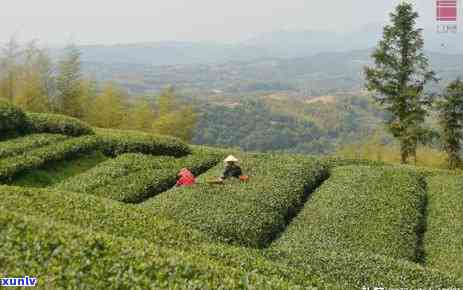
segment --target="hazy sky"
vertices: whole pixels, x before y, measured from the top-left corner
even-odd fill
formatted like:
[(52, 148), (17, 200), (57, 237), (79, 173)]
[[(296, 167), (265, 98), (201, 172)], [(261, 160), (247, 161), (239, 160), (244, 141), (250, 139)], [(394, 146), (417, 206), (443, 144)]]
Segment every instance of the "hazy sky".
[[(340, 31), (354, 29), (371, 22), (383, 22), (399, 0), (326, 0), (320, 1), (308, 0), (98, 0), (3, 0), (0, 12), (0, 42), (7, 40), (12, 34), (16, 34), (17, 38), (22, 41), (36, 38), (50, 45), (62, 44), (71, 41), (81, 44), (104, 44), (174, 40), (198, 41), (207, 40), (232, 42), (249, 38), (260, 33), (281, 30), (319, 29)], [(416, 0), (419, 11), (425, 21), (432, 24), (433, 12), (433, 0)]]

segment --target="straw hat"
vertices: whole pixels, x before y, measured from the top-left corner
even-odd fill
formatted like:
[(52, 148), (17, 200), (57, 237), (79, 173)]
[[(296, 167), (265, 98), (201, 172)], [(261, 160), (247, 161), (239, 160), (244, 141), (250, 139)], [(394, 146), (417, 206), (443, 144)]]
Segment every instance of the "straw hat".
[(224, 161), (225, 163), (230, 162), (238, 162), (239, 160), (235, 157), (233, 155), (229, 155)]

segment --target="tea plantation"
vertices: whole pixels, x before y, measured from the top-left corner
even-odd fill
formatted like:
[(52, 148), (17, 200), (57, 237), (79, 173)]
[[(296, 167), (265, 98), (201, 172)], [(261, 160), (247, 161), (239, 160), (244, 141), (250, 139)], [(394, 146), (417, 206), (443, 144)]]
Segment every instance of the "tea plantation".
[[(175, 138), (138, 132), (93, 128), (78, 120), (64, 116), (24, 112), (6, 103), (0, 102), (0, 277), (37, 277), (39, 289), (360, 289), (367, 287), (422, 289), (463, 289), (463, 177), (457, 173), (409, 166), (395, 166), (361, 160), (347, 160), (284, 154), (250, 153), (189, 145)], [(222, 160), (229, 154), (237, 155), (249, 181), (226, 180), (224, 184), (210, 184), (223, 170)], [(176, 188), (177, 173), (184, 166), (198, 176), (195, 186)], [(33, 182), (38, 173), (48, 176), (47, 182)]]

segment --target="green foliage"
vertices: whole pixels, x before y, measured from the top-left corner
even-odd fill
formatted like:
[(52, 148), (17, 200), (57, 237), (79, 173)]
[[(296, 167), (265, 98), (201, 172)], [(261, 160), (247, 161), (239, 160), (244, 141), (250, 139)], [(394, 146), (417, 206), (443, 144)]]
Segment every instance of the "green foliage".
[(309, 276), (317, 276), (324, 281), (330, 283), (337, 283), (341, 289), (361, 289), (365, 287), (372, 289), (375, 287), (383, 287), (389, 289), (456, 289), (463, 287), (463, 281), (455, 276), (432, 269), (425, 268), (420, 265), (403, 260), (399, 260), (377, 254), (348, 252), (341, 249), (339, 252), (327, 249), (319, 251), (311, 251), (303, 253), (283, 249), (279, 249), (267, 254), (268, 259), (275, 261), (282, 262), (286, 261), (286, 263), (295, 269), (301, 269)]
[(461, 238), (463, 235), (463, 221), (461, 217), (463, 214), (463, 182), (461, 176), (449, 176), (441, 175), (428, 178), (428, 199), (427, 222), (427, 230), (425, 234), (424, 245), (426, 256), (426, 266), (431, 267), (463, 277), (463, 244)]
[(127, 96), (123, 90), (117, 86), (111, 83), (110, 83), (105, 86), (102, 93), (96, 96), (92, 103), (90, 104), (89, 113), (86, 118), (94, 127), (109, 128), (121, 128), (126, 120), (125, 116), (127, 108), (126, 102)]
[(34, 112), (39, 112), (44, 113), (49, 112), (52, 108), (51, 98), (53, 94), (54, 77), (53, 73), (52, 62), (48, 54), (45, 50), (39, 49), (35, 41), (29, 42), (24, 50), (24, 60), (21, 65), (20, 76), (18, 83), (17, 93), (14, 99), (15, 104), (19, 106), (24, 110)]
[(135, 130), (147, 132), (152, 132), (152, 125), (155, 119), (155, 115), (153, 106), (146, 98), (138, 99), (129, 112), (128, 119), (128, 123), (127, 125), (130, 129)]
[(57, 189), (71, 191), (93, 194), (113, 199), (124, 202), (137, 203), (166, 190), (175, 185), (177, 179), (177, 175), (181, 168), (185, 167), (189, 169), (193, 174), (198, 175), (206, 171), (218, 163), (222, 156), (205, 152), (195, 152), (194, 154), (178, 159), (170, 157), (157, 157), (148, 155), (136, 154), (127, 154), (121, 155), (115, 159), (105, 162), (82, 174), (67, 180), (57, 186)]
[(102, 146), (104, 153), (110, 156), (116, 156), (125, 153), (138, 153), (158, 155), (164, 155), (180, 157), (189, 154), (191, 151), (187, 144), (173, 137), (164, 136), (134, 131), (128, 131), (108, 129), (101, 129), (94, 129), (102, 141)]
[(89, 135), (90, 136), (85, 136), (74, 138), (57, 143), (38, 148), (22, 154), (2, 159), (0, 159), (0, 181), (11, 180), (16, 175), (27, 170), (39, 168), (51, 162), (73, 158), (80, 154), (90, 152), (95, 150), (100, 146), (100, 142), (97, 137)]
[(175, 93), (172, 87), (171, 87), (161, 92), (163, 93), (159, 96), (158, 105), (158, 111), (159, 113), (158, 118), (152, 125), (154, 132), (165, 135), (169, 135), (177, 137), (184, 141), (189, 142), (192, 140), (195, 127), (198, 119), (196, 114), (193, 110), (191, 106), (184, 104), (179, 104), (176, 98)]
[(373, 287), (461, 287), (462, 282), (448, 275), (421, 267), (405, 260), (415, 261), (420, 253), (418, 247), (418, 232), (423, 218), (422, 214), (425, 201), (424, 182), (415, 174), (392, 167), (367, 167), (350, 166), (334, 169), (329, 179), (317, 190), (301, 212), (288, 227), (287, 231), (272, 245), (269, 251), (270, 258), (285, 261), (295, 267), (305, 267), (309, 273), (319, 275), (327, 281), (337, 281), (344, 284), (346, 288)]
[(461, 163), (460, 153), (461, 147), (461, 140), (463, 136), (463, 81), (457, 79), (449, 84), (443, 96), (444, 98), (437, 103), (437, 108), (439, 115), (439, 121), (441, 128), (441, 139), (445, 150), (448, 156), (448, 165), (449, 169), (456, 169)]
[(1, 251), (9, 255), (2, 255), (2, 272), (8, 276), (22, 275), (25, 271), (31, 276), (38, 277), (38, 285), (50, 288), (85, 288), (100, 289), (107, 288), (130, 289), (241, 289), (247, 288), (260, 289), (295, 289), (295, 285), (273, 277), (267, 277), (222, 265), (198, 254), (191, 254), (158, 247), (142, 240), (118, 238), (104, 234), (93, 233), (88, 230), (51, 222), (45, 219), (37, 220), (33, 217), (24, 217), (3, 211), (0, 215), (0, 237)]
[(24, 127), (26, 117), (23, 111), (7, 102), (0, 99), (0, 137), (4, 137), (2, 136), (10, 131), (21, 131)]
[(65, 140), (69, 138), (69, 137), (63, 135), (55, 134), (40, 133), (38, 134), (33, 134), (19, 137), (12, 139), (6, 141), (0, 142), (0, 158), (4, 158), (25, 153), (31, 150)]
[(109, 159), (102, 152), (97, 151), (87, 154), (83, 154), (69, 160), (62, 160), (50, 163), (38, 169), (29, 170), (18, 175), (9, 184), (17, 186), (30, 187), (48, 187), (59, 183), (67, 179), (80, 174)]
[(271, 155), (243, 155), (242, 166), (245, 175), (250, 175), (250, 181), (245, 183), (231, 180), (222, 185), (210, 185), (204, 181), (221, 175), (224, 165), (219, 165), (200, 177), (197, 186), (178, 188), (168, 191), (149, 200), (141, 205), (152, 209), (154, 213), (172, 218), (184, 224), (201, 230), (220, 241), (255, 247), (265, 247), (279, 233), (285, 228), (290, 219), (305, 200), (306, 195), (320, 184), (327, 175), (326, 169), (314, 159), (299, 156)]
[(423, 44), (422, 29), (415, 29), (418, 14), (414, 12), (412, 4), (404, 2), (398, 5), (394, 12), (390, 14), (392, 24), (384, 27), (383, 39), (379, 43), (372, 56), (375, 62), (375, 67), (365, 67), (366, 78), (368, 90), (378, 93), (375, 99), (391, 114), (387, 124), (391, 134), (401, 142), (401, 163), (407, 163), (409, 157), (415, 156), (417, 146), (425, 131), (423, 127), (424, 120), (427, 113), (425, 105), (429, 104), (429, 100), (423, 96), (423, 89), (429, 81), (435, 80), (434, 72), (429, 69), (428, 60), (423, 51)]
[(58, 103), (58, 111), (63, 114), (73, 117), (81, 118), (83, 114), (83, 110), (81, 102), (82, 89), (81, 63), (80, 58), (81, 54), (79, 50), (75, 45), (71, 44), (65, 48), (65, 54), (59, 62), (58, 70), (58, 74), (56, 78), (56, 86), (58, 93), (57, 97)]
[(50, 133), (61, 134), (71, 136), (80, 136), (85, 135), (94, 134), (92, 128), (87, 124), (75, 118), (69, 117), (62, 115), (51, 114), (33, 113), (26, 113), (27, 121), (26, 121), (29, 131), (36, 133)]
[(415, 260), (417, 238), (416, 229), (422, 216), (421, 208), (425, 193), (421, 179), (416, 175), (390, 167), (364, 167), (348, 166), (334, 169), (331, 176), (313, 195), (302, 211), (290, 225), (285, 233), (273, 246), (280, 249), (307, 252), (329, 249), (334, 251), (367, 252), (403, 259)]
[(97, 232), (102, 232), (121, 237), (143, 239), (158, 246), (189, 252), (193, 251), (201, 256), (208, 257), (227, 266), (241, 269), (247, 272), (283, 278), (305, 286), (310, 289), (314, 284), (319, 289), (337, 289), (332, 285), (322, 283), (315, 278), (307, 276), (303, 271), (272, 262), (266, 259), (258, 252), (254, 250), (221, 244), (213, 244), (207, 237), (192, 229), (177, 224), (158, 216), (153, 216), (151, 212), (142, 208), (129, 205), (91, 195), (86, 195), (70, 192), (64, 192), (41, 189), (30, 189), (6, 186), (0, 186), (0, 197), (3, 201), (0, 205), (1, 212), (13, 208), (25, 215), (34, 215), (36, 220), (45, 217), (60, 222), (77, 226)]

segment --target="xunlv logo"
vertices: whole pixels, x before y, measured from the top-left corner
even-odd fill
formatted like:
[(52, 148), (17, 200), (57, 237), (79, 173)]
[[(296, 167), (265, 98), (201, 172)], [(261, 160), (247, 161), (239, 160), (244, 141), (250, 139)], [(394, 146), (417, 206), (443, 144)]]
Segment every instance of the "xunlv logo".
[(37, 278), (25, 276), (26, 277), (14, 278), (0, 278), (0, 286), (3, 287), (35, 287), (37, 282)]

